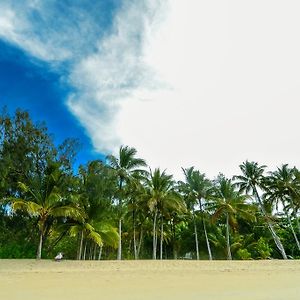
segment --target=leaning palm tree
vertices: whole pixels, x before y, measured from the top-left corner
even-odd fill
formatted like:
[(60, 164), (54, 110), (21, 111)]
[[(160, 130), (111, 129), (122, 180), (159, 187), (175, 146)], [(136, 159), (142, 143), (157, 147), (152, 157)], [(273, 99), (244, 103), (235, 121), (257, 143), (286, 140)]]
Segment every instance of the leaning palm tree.
[[(99, 252), (98, 259), (102, 258), (101, 257), (102, 249), (103, 245), (107, 245), (112, 247), (116, 249), (119, 238), (118, 234), (115, 228), (114, 228), (109, 224), (105, 222), (98, 222), (88, 223), (86, 221), (79, 223), (75, 224), (69, 223), (71, 224), (65, 224), (69, 227), (68, 232), (70, 236), (76, 236), (80, 235), (80, 242), (77, 255), (77, 260), (85, 259), (86, 255), (85, 256), (88, 241), (94, 244), (95, 254), (96, 252), (96, 246), (98, 246), (100, 250)], [(84, 239), (85, 241), (85, 247), (83, 247)], [(94, 255), (94, 260), (96, 255)]]
[(258, 192), (258, 188), (262, 188), (264, 178), (263, 174), (266, 167), (265, 165), (259, 166), (257, 162), (252, 162), (246, 161), (239, 166), (243, 174), (239, 176), (235, 176), (234, 179), (239, 181), (236, 183), (239, 187), (241, 192), (245, 192), (246, 194), (251, 193), (258, 203), (260, 209), (263, 216), (267, 221), (267, 225), (270, 231), (274, 241), (283, 258), (287, 260), (287, 256), (283, 245), (280, 239), (277, 235), (275, 231), (274, 227), (267, 213), (261, 198)]
[(71, 197), (67, 198), (64, 197), (60, 190), (60, 186), (63, 174), (57, 163), (51, 163), (47, 168), (43, 179), (35, 178), (30, 186), (29, 186), (21, 182), (18, 184), (22, 197), (18, 198), (11, 198), (12, 208), (14, 212), (19, 210), (28, 213), (32, 218), (36, 218), (39, 232), (39, 241), (36, 258), (40, 259), (42, 255), (43, 242), (49, 231), (49, 227), (52, 225), (53, 219), (61, 217), (68, 218), (75, 220), (82, 221), (84, 218), (84, 213), (73, 200)]
[[(206, 178), (205, 175), (194, 169), (193, 167), (187, 169), (183, 169), (185, 176), (186, 184), (185, 182), (186, 191), (188, 192), (190, 200), (193, 202), (192, 208), (194, 216), (194, 205), (198, 203), (200, 211), (202, 224), (205, 237), (209, 260), (212, 260), (212, 254), (206, 226), (206, 221), (204, 217), (204, 208), (203, 201), (209, 197), (209, 194), (212, 189), (212, 185), (211, 181)], [(194, 221), (194, 228), (196, 248), (197, 259), (199, 259), (199, 250), (197, 234), (197, 230), (195, 222), (195, 216), (193, 217)]]
[(255, 220), (255, 215), (251, 212), (248, 204), (246, 203), (247, 195), (243, 195), (236, 191), (230, 179), (228, 179), (223, 176), (219, 176), (215, 183), (215, 187), (213, 195), (211, 197), (212, 202), (211, 207), (214, 211), (213, 220), (216, 220), (224, 216), (225, 216), (226, 239), (227, 255), (227, 259), (231, 261), (232, 257), (230, 243), (230, 228), (236, 229), (237, 225), (237, 217), (243, 218), (249, 220)]
[(118, 218), (119, 218), (118, 224), (119, 232), (119, 240), (117, 258), (120, 261), (122, 257), (122, 228), (123, 210), (122, 212), (124, 196), (123, 188), (125, 184), (129, 182), (133, 174), (140, 173), (143, 171), (138, 168), (146, 167), (146, 163), (145, 160), (136, 157), (137, 149), (126, 146), (120, 146), (118, 157), (111, 155), (107, 157), (111, 166), (115, 170), (118, 180), (118, 196), (117, 194), (118, 202), (118, 206), (119, 214)]
[[(300, 251), (300, 243), (298, 239), (297, 235), (292, 224), (290, 212), (291, 210), (293, 215), (295, 210), (294, 199), (294, 195), (298, 194), (299, 188), (298, 183), (295, 179), (294, 170), (290, 168), (286, 164), (279, 168), (273, 172), (266, 178), (266, 186), (267, 190), (265, 196), (268, 202), (277, 204), (276, 205), (278, 208), (278, 202), (282, 203), (283, 211), (286, 217), (299, 251)], [(296, 217), (296, 222), (298, 222), (297, 215)]]

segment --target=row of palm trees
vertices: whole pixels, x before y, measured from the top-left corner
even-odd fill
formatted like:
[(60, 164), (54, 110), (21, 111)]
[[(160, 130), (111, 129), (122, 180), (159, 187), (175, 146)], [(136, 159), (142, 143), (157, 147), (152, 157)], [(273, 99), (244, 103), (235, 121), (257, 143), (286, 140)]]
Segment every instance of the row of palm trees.
[[(19, 194), (8, 199), (14, 212), (23, 211), (36, 220), (39, 236), (37, 259), (42, 257), (43, 242), (49, 238), (56, 237), (56, 243), (67, 236), (77, 237), (77, 259), (101, 259), (104, 247), (111, 249), (117, 248), (117, 259), (122, 259), (124, 252), (123, 248), (124, 242), (133, 251), (133, 258), (138, 259), (143, 248), (148, 251), (151, 245), (153, 259), (163, 259), (167, 247), (172, 247), (174, 258), (178, 256), (183, 235), (192, 228), (191, 234), (195, 242), (190, 247), (190, 252), (195, 253), (195, 258), (200, 260), (201, 250), (199, 235), (204, 236), (204, 243), (208, 259), (215, 259), (213, 250), (218, 248), (224, 241), (226, 258), (233, 259), (232, 251), (238, 249), (240, 257), (249, 257), (249, 249), (265, 243), (263, 239), (254, 239), (251, 229), (255, 224), (267, 228), (277, 250), (283, 259), (288, 258), (282, 239), (278, 233), (280, 221), (286, 220), (288, 224), (286, 230), (291, 233), (300, 252), (299, 236), (300, 230), (298, 215), (300, 200), (300, 172), (296, 169), (284, 165), (273, 172), (265, 174), (266, 166), (260, 166), (255, 162), (246, 161), (240, 166), (241, 174), (230, 179), (220, 174), (213, 180), (209, 180), (204, 174), (192, 167), (183, 170), (185, 177), (184, 181), (176, 182), (171, 175), (159, 169), (147, 170), (146, 162), (137, 156), (136, 149), (122, 145), (117, 156), (107, 156), (107, 162), (94, 161), (80, 168), (77, 176), (67, 176), (56, 162), (50, 163), (43, 177), (33, 178), (30, 184), (19, 183)], [(247, 228), (245, 236), (236, 234), (244, 228)], [(266, 257), (271, 254), (267, 251)]]

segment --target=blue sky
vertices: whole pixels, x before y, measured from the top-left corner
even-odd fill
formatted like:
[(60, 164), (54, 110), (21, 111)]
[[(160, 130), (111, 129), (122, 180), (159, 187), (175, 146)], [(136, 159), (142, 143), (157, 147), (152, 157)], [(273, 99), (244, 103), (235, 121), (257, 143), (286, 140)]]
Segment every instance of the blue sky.
[(76, 165), (83, 163), (89, 160), (101, 158), (99, 154), (94, 152), (90, 139), (86, 134), (84, 129), (79, 123), (77, 119), (70, 113), (65, 104), (66, 97), (72, 88), (60, 82), (61, 73), (50, 70), (48, 65), (39, 62), (35, 62), (20, 50), (4, 42), (0, 42), (0, 102), (2, 107), (6, 106), (12, 115), (18, 107), (28, 111), (35, 122), (45, 121), (48, 128), (48, 132), (54, 135), (54, 140), (56, 144), (60, 144), (65, 139), (69, 137), (78, 138), (83, 146), (78, 154)]
[[(1, 107), (6, 106), (12, 115), (17, 108), (29, 111), (32, 118), (35, 122), (45, 121), (49, 132), (54, 135), (55, 144), (58, 144), (68, 137), (78, 138), (82, 145), (78, 156), (76, 166), (80, 163), (84, 163), (89, 160), (103, 158), (103, 154), (94, 150), (91, 139), (87, 134), (85, 128), (81, 125), (79, 121), (69, 110), (66, 103), (68, 95), (77, 88), (67, 83), (64, 79), (68, 68), (73, 63), (71, 59), (63, 61), (58, 64), (43, 60), (3, 37), (0, 41), (0, 103)], [(111, 27), (114, 12), (118, 7), (118, 1), (52, 1), (50, 8), (50, 12), (46, 18), (35, 9), (31, 9), (29, 15), (37, 31), (39, 26), (51, 27), (51, 30), (56, 30), (65, 21), (60, 22), (59, 18), (63, 19), (63, 14), (58, 11), (69, 11), (69, 17), (72, 22), (76, 23), (75, 17), (79, 10), (87, 12), (89, 16), (98, 26), (94, 26), (91, 34), (100, 36)], [(21, 2), (15, 1), (6, 1), (14, 7), (16, 6), (20, 12), (25, 11), (28, 7), (29, 3), (22, 4), (18, 7)], [(93, 47), (92, 43), (89, 44)]]
[(79, 157), (81, 161), (97, 158), (101, 154), (116, 153), (121, 144), (135, 147), (152, 168), (159, 167), (166, 169), (177, 177), (182, 177), (181, 167), (194, 166), (211, 177), (220, 172), (230, 176), (239, 172), (238, 166), (246, 159), (268, 165), (272, 169), (284, 163), (300, 167), (300, 137), (298, 124), (300, 105), (300, 42), (298, 38), (300, 4), (298, 0), (209, 1), (203, 0), (74, 0), (70, 1), (48, 0), (1, 0), (0, 8), (0, 105), (7, 105), (12, 110), (19, 106), (29, 110), (35, 121), (44, 120), (59, 143), (64, 137), (78, 137), (85, 146)]

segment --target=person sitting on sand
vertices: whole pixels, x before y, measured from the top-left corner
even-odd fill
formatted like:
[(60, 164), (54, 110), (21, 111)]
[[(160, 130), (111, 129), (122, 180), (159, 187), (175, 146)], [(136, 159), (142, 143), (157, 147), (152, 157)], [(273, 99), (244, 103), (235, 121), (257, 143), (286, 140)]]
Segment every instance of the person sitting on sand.
[(64, 253), (60, 252), (55, 256), (55, 261), (59, 261), (62, 260), (63, 256), (63, 254)]

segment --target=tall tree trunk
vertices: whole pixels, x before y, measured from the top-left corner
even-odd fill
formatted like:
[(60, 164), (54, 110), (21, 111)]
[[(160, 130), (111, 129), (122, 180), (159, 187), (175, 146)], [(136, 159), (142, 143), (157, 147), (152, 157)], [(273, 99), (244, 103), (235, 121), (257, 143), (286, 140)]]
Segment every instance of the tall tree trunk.
[(94, 248), (93, 260), (96, 260), (97, 248), (97, 243), (96, 245), (95, 243)]
[(120, 178), (119, 187), (119, 193), (120, 191), (119, 200), (119, 227), (118, 225), (119, 231), (119, 241), (118, 245), (117, 260), (121, 260), (122, 258), (122, 201), (121, 197), (122, 197), (121, 193), (123, 185), (123, 180), (124, 179)]
[(275, 231), (273, 225), (268, 218), (267, 214), (264, 207), (259, 195), (256, 189), (256, 187), (253, 187), (253, 190), (256, 198), (258, 202), (262, 213), (265, 218), (266, 218), (268, 227), (270, 231), (274, 241), (283, 258), (284, 259), (288, 259), (284, 249), (283, 245), (280, 240)]
[(300, 251), (300, 244), (295, 231), (292, 224), (291, 219), (288, 212), (287, 208), (284, 205), (284, 211), (288, 221), (289, 225), (289, 227), (290, 227), (295, 240), (299, 251)]
[(37, 255), (36, 257), (37, 259), (41, 259), (42, 250), (43, 240), (43, 232), (44, 231), (40, 230), (40, 234), (39, 243), (37, 251)]
[(174, 217), (171, 222), (171, 227), (173, 238), (173, 243), (172, 241), (173, 247), (173, 258), (175, 261), (178, 257), (177, 247), (176, 238), (176, 227), (174, 219)]
[(137, 252), (136, 234), (136, 230), (135, 217), (135, 211), (133, 211), (133, 241), (134, 253), (134, 257), (136, 261), (138, 259)]
[(162, 260), (163, 256), (163, 216), (161, 216), (161, 229), (160, 244), (160, 260)]
[(206, 241), (207, 247), (209, 257), (209, 261), (210, 260), (214, 259), (212, 258), (212, 254), (209, 240), (206, 227), (206, 223), (204, 219), (202, 219), (204, 231)]
[(198, 235), (196, 223), (195, 217), (194, 206), (193, 208), (193, 215), (194, 231), (195, 240), (196, 254), (196, 259), (198, 260), (200, 259), (199, 254), (199, 246)]
[(90, 241), (89, 250), (89, 260), (92, 260), (93, 258), (93, 245)]
[(232, 258), (230, 246), (230, 240), (229, 223), (229, 215), (230, 214), (226, 213), (226, 236), (227, 252), (227, 258), (228, 260), (232, 260)]
[(157, 258), (158, 246), (158, 221), (157, 224), (155, 234), (155, 245), (156, 251), (155, 258), (156, 256), (155, 260)]
[(87, 248), (88, 241), (86, 240), (84, 248), (83, 259), (84, 260), (86, 260), (86, 256)]
[(77, 259), (80, 260), (81, 260), (82, 256), (83, 241), (84, 234), (82, 229), (81, 234), (80, 243), (78, 256)]
[(119, 222), (119, 232), (118, 230), (119, 234), (118, 249), (117, 257), (117, 260), (121, 260), (122, 258), (122, 220), (120, 217)]
[(297, 211), (295, 211), (297, 210), (293, 211), (294, 218), (295, 218), (298, 231), (298, 234), (300, 234), (300, 226), (299, 219), (297, 215)]
[(142, 244), (143, 238), (143, 233), (142, 226), (140, 230), (140, 234), (139, 241), (137, 251), (137, 258), (139, 258)]
[(103, 246), (98, 247), (100, 248), (99, 251), (98, 260), (101, 260), (102, 252)]
[(297, 216), (297, 211), (294, 204), (293, 199), (293, 198), (289, 192), (290, 199), (290, 203), (292, 208), (292, 213), (293, 211), (292, 215), (294, 216), (296, 222), (298, 233), (299, 235), (300, 233), (300, 225), (299, 220)]
[(212, 260), (212, 254), (210, 244), (208, 237), (206, 225), (206, 222), (204, 218), (204, 212), (202, 203), (201, 198), (198, 199), (199, 203), (200, 209), (202, 221), (204, 233), (205, 235), (205, 237), (207, 248), (209, 259), (210, 260)]
[(153, 223), (153, 259), (156, 260), (156, 241), (157, 243), (156, 235), (156, 231), (157, 215), (157, 209), (155, 209), (155, 211)]

